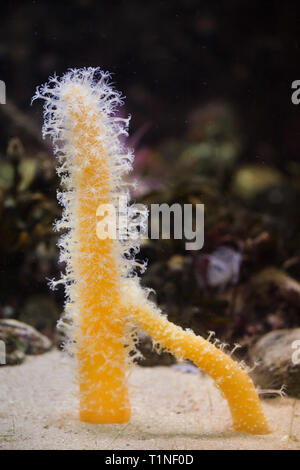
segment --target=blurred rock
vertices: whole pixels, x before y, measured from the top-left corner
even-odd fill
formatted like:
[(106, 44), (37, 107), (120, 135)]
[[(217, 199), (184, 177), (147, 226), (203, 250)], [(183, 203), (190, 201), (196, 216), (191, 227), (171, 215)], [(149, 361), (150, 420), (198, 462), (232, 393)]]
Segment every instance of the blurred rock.
[[(280, 187), (284, 181), (283, 177), (277, 169), (263, 165), (249, 165), (249, 166), (241, 168), (235, 174), (233, 182), (233, 190), (238, 196), (244, 199), (251, 199), (257, 196), (258, 194), (271, 189), (273, 190), (273, 196), (276, 194), (275, 189)], [(272, 194), (270, 196), (272, 199)]]
[[(250, 358), (253, 363), (258, 362), (258, 365), (251, 374), (256, 385), (265, 390), (272, 389), (280, 389), (284, 384), (288, 395), (298, 397), (300, 396), (300, 361), (296, 357), (300, 348), (300, 327), (293, 329), (284, 329), (271, 332), (261, 337), (249, 352)], [(296, 340), (299, 342), (296, 350), (295, 346), (297, 346)]]
[(198, 374), (201, 373), (205, 374), (205, 373), (192, 363), (188, 361), (184, 361), (173, 365), (172, 368), (179, 371), (179, 372), (186, 373)]
[(34, 355), (43, 353), (51, 349), (52, 345), (51, 341), (32, 327), (19, 321), (11, 319), (0, 319), (0, 340), (4, 341), (6, 348), (6, 364), (9, 365), (19, 364), (23, 362), (26, 354), (30, 354)]
[(255, 276), (251, 279), (251, 283), (253, 287), (261, 292), (266, 293), (271, 288), (276, 288), (276, 296), (277, 296), (288, 301), (296, 306), (300, 306), (300, 283), (288, 275), (283, 271), (274, 267), (268, 267)]
[(212, 102), (208, 105), (197, 108), (191, 113), (187, 133), (189, 144), (184, 150), (180, 158), (180, 162), (186, 169), (190, 168), (202, 173), (218, 173), (226, 168), (230, 168), (235, 163), (240, 151), (240, 141), (237, 132), (234, 114), (230, 108), (225, 103), (217, 102)]
[(55, 323), (59, 317), (59, 310), (57, 305), (52, 297), (48, 294), (37, 294), (31, 296), (27, 299), (21, 312), (19, 316), (19, 320), (22, 321), (47, 334), (53, 330)]
[(200, 254), (196, 259), (196, 265), (197, 271), (196, 273), (199, 287), (203, 287), (206, 285), (214, 287), (223, 287), (228, 284), (236, 284), (239, 279), (240, 266), (242, 261), (242, 254), (239, 252), (229, 247), (221, 246), (216, 249), (212, 254)]
[(154, 366), (168, 366), (176, 363), (175, 357), (169, 353), (165, 352), (166, 351), (158, 352), (153, 345), (152, 338), (144, 333), (140, 332), (139, 335), (139, 341), (137, 345), (138, 349), (142, 353), (143, 358), (138, 359), (138, 364), (145, 367)]
[[(24, 352), (20, 349), (15, 349), (10, 352), (11, 353), (6, 353), (6, 364), (4, 365), (16, 365), (20, 364), (24, 361), (26, 356)], [(5, 364), (0, 364), (3, 365)]]
[(168, 260), (167, 264), (171, 271), (182, 271), (184, 267), (185, 260), (183, 256), (178, 255), (174, 255)]

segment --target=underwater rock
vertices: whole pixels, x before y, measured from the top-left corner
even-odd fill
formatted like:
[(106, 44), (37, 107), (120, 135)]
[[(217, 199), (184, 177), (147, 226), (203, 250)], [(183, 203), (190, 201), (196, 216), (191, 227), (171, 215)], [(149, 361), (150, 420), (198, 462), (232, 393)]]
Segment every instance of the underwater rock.
[(251, 375), (256, 385), (263, 389), (280, 389), (284, 384), (286, 393), (291, 396), (300, 397), (300, 328), (284, 329), (273, 331), (261, 337), (250, 351), (250, 357), (252, 362), (258, 362), (257, 366), (253, 371)]
[(4, 341), (6, 352), (6, 364), (9, 365), (19, 364), (23, 362), (26, 354), (30, 354), (34, 355), (43, 353), (51, 349), (52, 345), (51, 341), (32, 327), (24, 323), (11, 319), (0, 319), (0, 340)]

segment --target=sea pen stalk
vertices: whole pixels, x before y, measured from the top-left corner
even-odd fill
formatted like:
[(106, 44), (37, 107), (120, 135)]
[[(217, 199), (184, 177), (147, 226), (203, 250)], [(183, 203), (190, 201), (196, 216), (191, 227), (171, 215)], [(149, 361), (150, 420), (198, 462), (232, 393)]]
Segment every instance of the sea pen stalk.
[(226, 398), (232, 415), (234, 430), (257, 434), (265, 434), (269, 432), (268, 425), (262, 409), (260, 401), (252, 381), (245, 371), (229, 356), (200, 336), (196, 336), (192, 331), (186, 330), (168, 321), (166, 317), (162, 315), (157, 307), (147, 299), (144, 292), (137, 282), (129, 279), (123, 286), (124, 311), (159, 344), (167, 349), (179, 359), (190, 359), (200, 368), (213, 378), (222, 395)]
[(59, 162), (59, 172), (64, 190), (59, 197), (64, 207), (63, 219), (56, 225), (58, 229), (67, 229), (67, 234), (60, 239), (61, 259), (67, 263), (67, 273), (63, 278), (68, 298), (66, 309), (73, 323), (73, 334), (71, 339), (76, 345), (75, 351), (78, 362), (78, 377), (80, 392), (80, 420), (94, 423), (120, 423), (128, 421), (130, 417), (130, 408), (126, 383), (126, 352), (124, 346), (125, 325), (120, 306), (120, 281), (122, 269), (120, 248), (113, 239), (98, 240), (96, 233), (96, 212), (99, 204), (112, 203), (120, 181), (120, 163), (127, 165), (131, 155), (124, 156), (118, 137), (125, 129), (112, 116), (114, 104), (120, 102), (120, 97), (107, 83), (107, 76), (94, 69), (69, 71), (60, 81), (55, 77), (46, 85), (37, 91), (36, 97), (45, 98), (45, 118), (44, 135), (50, 134), (54, 141)]

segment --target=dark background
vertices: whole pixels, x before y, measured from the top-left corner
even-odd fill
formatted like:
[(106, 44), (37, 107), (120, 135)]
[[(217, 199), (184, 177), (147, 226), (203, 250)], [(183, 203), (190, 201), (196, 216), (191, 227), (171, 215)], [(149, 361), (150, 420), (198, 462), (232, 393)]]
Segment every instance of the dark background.
[[(250, 159), (257, 154), (282, 166), (286, 157), (298, 159), (299, 145), (299, 110), (290, 104), (291, 82), (298, 78), (300, 9), (298, 2), (244, 1), (232, 0), (213, 2), (200, 2), (196, 0), (147, 2), (135, 1), (102, 1), (77, 0), (70, 2), (43, 1), (21, 2), (8, 1), (1, 5), (0, 33), (1, 78), (7, 83), (8, 98), (29, 114), (28, 106), (36, 86), (44, 82), (55, 70), (59, 76), (70, 67), (97, 66), (110, 71), (117, 86), (127, 96), (126, 107), (133, 116), (131, 132), (148, 123), (150, 127), (144, 141), (151, 142), (185, 131), (192, 108), (220, 100), (228, 102), (234, 109), (245, 142), (243, 156)], [(38, 120), (39, 112), (35, 109), (34, 115)]]
[[(1, 287), (0, 315), (5, 318), (17, 318), (32, 324), (53, 338), (55, 323), (63, 308), (63, 292), (50, 293), (45, 279), (58, 276), (63, 267), (57, 264), (56, 234), (52, 231), (52, 222), (60, 215), (55, 196), (57, 183), (50, 143), (41, 141), (42, 104), (29, 105), (36, 88), (55, 72), (61, 76), (69, 67), (98, 66), (112, 73), (112, 80), (126, 98), (123, 112), (132, 114), (129, 142), (136, 150), (135, 175), (141, 183), (134, 199), (144, 202), (204, 202), (206, 207), (205, 246), (201, 252), (186, 252), (182, 243), (170, 241), (150, 242), (142, 247), (141, 257), (148, 260), (149, 268), (143, 282), (157, 289), (156, 299), (174, 321), (202, 332), (213, 329), (223, 338), (248, 340), (272, 329), (299, 325), (300, 287), (299, 213), (300, 163), (300, 108), (291, 103), (291, 83), (300, 77), (300, 3), (291, 1), (286, 2), (226, 0), (217, 2), (192, 0), (145, 2), (140, 0), (118, 1), (75, 0), (71, 2), (39, 1), (25, 2), (9, 1), (1, 4), (0, 33), (0, 78), (6, 82), (8, 103), (0, 107)], [(221, 282), (215, 279), (214, 260), (221, 260), (224, 275)]]

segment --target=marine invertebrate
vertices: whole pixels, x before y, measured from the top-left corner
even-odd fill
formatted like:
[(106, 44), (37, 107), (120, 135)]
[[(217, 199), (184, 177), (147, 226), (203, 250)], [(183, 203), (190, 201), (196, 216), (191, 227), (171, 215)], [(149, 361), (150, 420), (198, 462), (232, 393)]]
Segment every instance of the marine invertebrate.
[(211, 343), (200, 336), (196, 336), (192, 331), (186, 330), (168, 321), (155, 305), (147, 299), (145, 293), (136, 280), (127, 280), (123, 285), (124, 313), (151, 335), (154, 340), (174, 354), (179, 359), (190, 359), (200, 368), (213, 378), (217, 386), (227, 401), (230, 408), (235, 430), (256, 434), (264, 434), (268, 432), (268, 427), (254, 384), (243, 368), (228, 355)]
[(43, 135), (51, 135), (59, 164), (58, 169), (64, 189), (58, 196), (64, 207), (63, 219), (57, 223), (57, 229), (66, 229), (67, 233), (60, 239), (61, 259), (67, 263), (66, 271), (61, 280), (65, 285), (67, 298), (66, 311), (73, 323), (72, 336), (76, 346), (80, 392), (80, 419), (95, 423), (119, 423), (129, 420), (130, 410), (126, 381), (127, 346), (133, 348), (130, 327), (137, 324), (151, 334), (156, 341), (177, 356), (191, 359), (213, 378), (228, 401), (236, 430), (265, 434), (268, 428), (254, 385), (243, 369), (222, 351), (208, 341), (169, 322), (147, 298), (147, 291), (140, 287), (138, 279), (129, 276), (136, 264), (134, 255), (138, 248), (137, 226), (134, 221), (135, 206), (127, 208), (131, 221), (127, 237), (117, 239), (97, 237), (97, 214), (101, 216), (100, 205), (113, 204), (117, 211), (118, 196), (128, 195), (121, 176), (131, 168), (132, 154), (125, 151), (119, 140), (119, 136), (126, 133), (128, 120), (114, 116), (115, 107), (121, 102), (120, 95), (108, 84), (108, 75), (97, 69), (88, 68), (70, 71), (60, 79), (54, 77), (45, 85), (38, 89), (35, 98), (45, 99), (44, 113), (45, 119)]
[(126, 122), (113, 117), (115, 106), (121, 102), (120, 95), (107, 84), (107, 76), (94, 69), (70, 70), (60, 81), (55, 75), (46, 85), (38, 89), (34, 98), (41, 97), (45, 100), (43, 136), (49, 135), (53, 140), (54, 148), (58, 161), (58, 173), (62, 180), (63, 191), (58, 194), (58, 198), (64, 209), (62, 219), (55, 225), (58, 230), (65, 229), (66, 233), (60, 239), (60, 260), (66, 262), (66, 271), (61, 280), (53, 283), (63, 282), (66, 290), (65, 320), (71, 317), (72, 323), (69, 346), (76, 342), (76, 354), (78, 361), (78, 378), (80, 390), (80, 418), (84, 421), (99, 423), (117, 423), (129, 421), (130, 408), (126, 383), (126, 353), (124, 347), (124, 334), (125, 322), (121, 315), (120, 300), (121, 273), (131, 268), (122, 256), (128, 247), (115, 244), (111, 239), (99, 240), (96, 233), (96, 212), (99, 205), (112, 202), (122, 186), (121, 174), (128, 170), (132, 157), (130, 153), (123, 154), (123, 149), (118, 139), (119, 135), (126, 132)]

